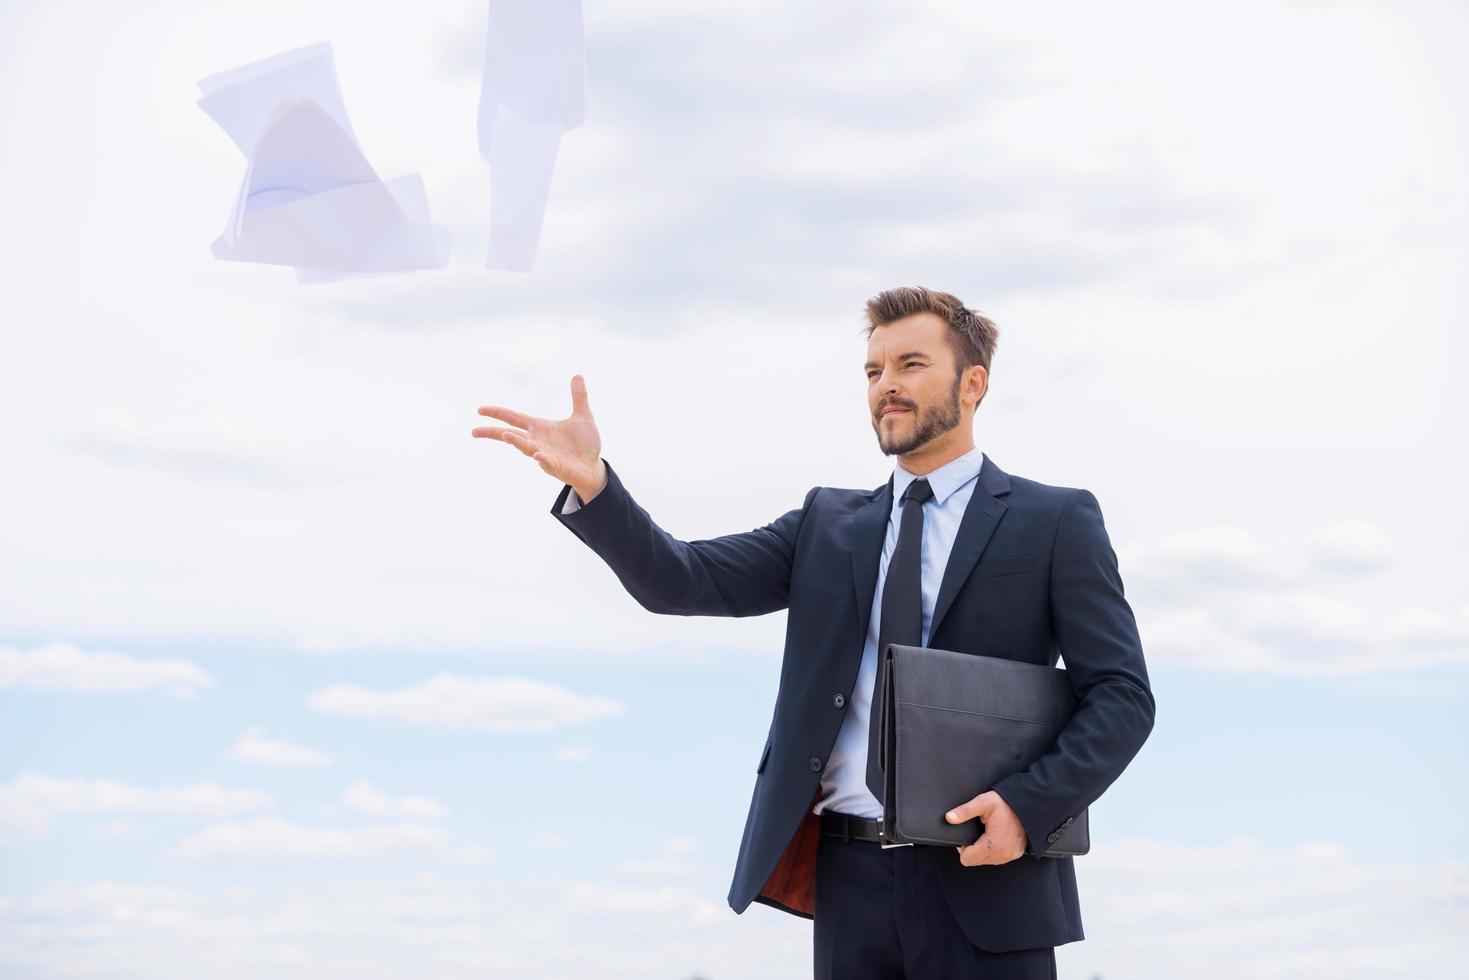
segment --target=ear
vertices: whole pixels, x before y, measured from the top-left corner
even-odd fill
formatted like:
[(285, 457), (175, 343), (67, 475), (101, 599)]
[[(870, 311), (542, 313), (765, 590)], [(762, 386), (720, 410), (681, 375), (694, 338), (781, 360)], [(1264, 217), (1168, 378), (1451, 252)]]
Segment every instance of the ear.
[(961, 388), (963, 396), (973, 396), (976, 409), (988, 391), (988, 370), (981, 365), (975, 364), (965, 369)]

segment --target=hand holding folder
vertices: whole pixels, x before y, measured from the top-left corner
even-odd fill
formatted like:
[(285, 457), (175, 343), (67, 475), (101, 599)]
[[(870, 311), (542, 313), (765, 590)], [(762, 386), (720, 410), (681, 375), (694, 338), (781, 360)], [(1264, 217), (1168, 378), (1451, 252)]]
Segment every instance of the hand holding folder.
[[(1011, 774), (1022, 770), (1050, 748), (1076, 708), (1076, 699), (1063, 668), (930, 648), (888, 644), (879, 657), (885, 690), (872, 722), (880, 726), (879, 764), (885, 787), (883, 834), (888, 842), (958, 846), (974, 843), (974, 826), (969, 822), (949, 824), (945, 812)], [(1042, 853), (1032, 840), (1031, 847), (1042, 857), (1077, 856), (1090, 850), (1086, 809), (1081, 811), (1065, 834)]]

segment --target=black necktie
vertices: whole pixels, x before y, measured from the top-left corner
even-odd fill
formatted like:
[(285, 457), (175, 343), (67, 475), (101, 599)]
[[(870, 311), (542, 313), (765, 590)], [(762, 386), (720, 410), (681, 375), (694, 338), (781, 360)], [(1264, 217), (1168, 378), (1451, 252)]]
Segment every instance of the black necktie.
[(882, 654), (888, 643), (913, 646), (921, 646), (923, 608), (921, 564), (921, 548), (923, 533), (923, 503), (934, 496), (927, 479), (916, 479), (910, 483), (903, 497), (898, 540), (887, 569), (880, 609), (878, 646), (878, 668), (869, 714), (869, 738), (866, 780), (868, 787), (880, 804), (884, 802), (884, 780), (878, 765), (880, 738), (879, 714), (885, 687), (881, 666)]

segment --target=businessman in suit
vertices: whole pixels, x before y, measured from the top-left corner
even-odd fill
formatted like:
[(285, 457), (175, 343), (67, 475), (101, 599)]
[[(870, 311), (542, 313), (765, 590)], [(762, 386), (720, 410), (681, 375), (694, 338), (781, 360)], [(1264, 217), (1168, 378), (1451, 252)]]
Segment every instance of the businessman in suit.
[[(582, 375), (572, 377), (572, 415), (562, 420), (540, 419), (496, 405), (478, 410), (512, 427), (478, 426), (472, 434), (513, 445), (564, 484), (550, 512), (607, 564), (634, 599), (652, 613), (688, 616), (750, 616), (789, 610), (778, 694), (727, 899), (737, 914), (755, 901), (813, 921), (813, 959), (816, 978), (914, 978), (1055, 979), (1055, 946), (1084, 939), (1072, 857), (1043, 857), (1134, 758), (1152, 729), (1155, 707), (1138, 633), (1097, 499), (1089, 490), (1048, 485), (1009, 474), (974, 445), (973, 417), (985, 394), (998, 332), (993, 322), (946, 292), (903, 286), (874, 295), (867, 303), (867, 409), (882, 452), (898, 459), (889, 480), (873, 491), (813, 487), (799, 507), (755, 530), (695, 542), (676, 539), (653, 522), (603, 456)], [(882, 790), (870, 723), (878, 651), (891, 641), (1054, 666), (1062, 656), (1078, 707), (1051, 747), (1026, 767), (955, 802), (945, 819), (972, 827), (976, 840), (965, 847), (891, 845), (881, 836)]]

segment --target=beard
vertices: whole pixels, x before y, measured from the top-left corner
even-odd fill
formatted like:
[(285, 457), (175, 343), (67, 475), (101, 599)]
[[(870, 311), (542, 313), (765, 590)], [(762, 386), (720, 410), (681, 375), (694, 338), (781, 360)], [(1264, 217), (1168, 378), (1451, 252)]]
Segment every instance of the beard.
[(884, 455), (902, 455), (914, 452), (933, 439), (959, 426), (962, 420), (962, 416), (959, 395), (962, 378), (957, 376), (946, 400), (925, 409), (922, 405), (908, 406), (907, 419), (895, 423), (894, 427), (884, 434), (882, 416), (878, 417), (872, 424)]

